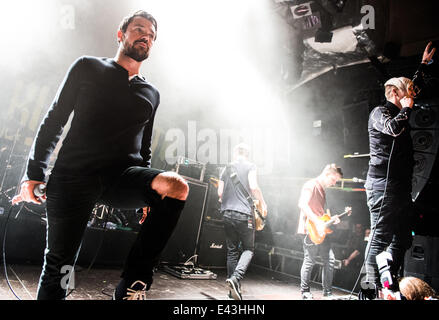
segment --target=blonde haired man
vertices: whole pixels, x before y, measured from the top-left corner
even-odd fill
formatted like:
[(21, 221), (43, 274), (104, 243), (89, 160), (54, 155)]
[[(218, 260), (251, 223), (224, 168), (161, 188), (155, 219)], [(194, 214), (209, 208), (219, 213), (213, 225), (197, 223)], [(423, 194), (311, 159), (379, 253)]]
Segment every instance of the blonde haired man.
[[(402, 265), (405, 252), (411, 245), (410, 222), (413, 211), (411, 192), (412, 188), (412, 177), (414, 161), (413, 154), (413, 145), (410, 133), (409, 118), (414, 103), (413, 99), (419, 89), (410, 79), (401, 77), (390, 79), (384, 84), (386, 103), (373, 109), (369, 117), (368, 126), (370, 150), (369, 168), (365, 185), (368, 205), (370, 212), (371, 234), (365, 256), (366, 276), (361, 285), (362, 295), (367, 299), (375, 299), (380, 285), (376, 260), (376, 256), (385, 250), (391, 253), (393, 258), (392, 273), (396, 275)], [(431, 41), (425, 49), (421, 65), (414, 77), (419, 85), (423, 82), (423, 75), (426, 70), (426, 66), (431, 63), (435, 48), (430, 51)]]

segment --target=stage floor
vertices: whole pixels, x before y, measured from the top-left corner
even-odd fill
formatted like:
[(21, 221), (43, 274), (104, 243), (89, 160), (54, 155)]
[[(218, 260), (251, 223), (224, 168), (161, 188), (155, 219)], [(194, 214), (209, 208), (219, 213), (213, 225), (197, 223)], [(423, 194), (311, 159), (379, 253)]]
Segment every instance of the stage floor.
[[(149, 299), (158, 300), (228, 300), (228, 287), (225, 282), (226, 277), (224, 269), (211, 269), (217, 275), (217, 279), (204, 280), (186, 279), (181, 279), (160, 269), (155, 275), (153, 287), (147, 293)], [(300, 281), (298, 278), (263, 269), (257, 266), (251, 266), (246, 276), (242, 282), (242, 288), (243, 300), (301, 300), (299, 285)], [(80, 267), (76, 269), (75, 290), (68, 296), (67, 300), (111, 300), (112, 293), (119, 280), (120, 270), (95, 267), (89, 270)], [(39, 266), (29, 265), (8, 265), (8, 275), (11, 286), (21, 300), (31, 300), (35, 299), (38, 281), (41, 269)], [(2, 267), (0, 283), (0, 300), (13, 300), (17, 299), (8, 287)], [(315, 300), (323, 300), (320, 283), (313, 283), (311, 290)], [(334, 288), (334, 300), (346, 300), (350, 293), (341, 289)], [(356, 299), (355, 294), (351, 299)]]

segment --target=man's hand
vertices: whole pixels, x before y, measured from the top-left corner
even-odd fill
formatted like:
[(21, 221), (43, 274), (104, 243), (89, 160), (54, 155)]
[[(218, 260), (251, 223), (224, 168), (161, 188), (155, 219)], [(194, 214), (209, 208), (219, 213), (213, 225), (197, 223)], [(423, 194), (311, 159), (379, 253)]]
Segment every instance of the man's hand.
[(334, 216), (333, 218), (334, 220), (333, 224), (335, 225), (340, 223), (341, 221), (339, 217), (338, 216)]
[(436, 48), (433, 48), (430, 52), (430, 48), (432, 44), (431, 40), (427, 45), (424, 51), (422, 59), (422, 63), (428, 64), (431, 61), (434, 54), (436, 50)]
[(12, 199), (12, 204), (14, 205), (19, 203), (23, 201), (38, 204), (42, 204), (46, 199), (46, 195), (40, 196), (42, 197), (38, 197), (34, 194), (34, 190), (37, 186), (41, 184), (45, 185), (44, 182), (31, 180), (26, 181), (22, 182), (20, 189), (20, 193), (17, 195)]
[(139, 224), (143, 224), (143, 223), (147, 217), (150, 212), (150, 208), (151, 209), (148, 205), (148, 207), (143, 207), (142, 210), (142, 216), (139, 222)]
[(264, 205), (262, 214), (265, 219), (267, 217), (268, 211), (267, 206), (265, 206)]
[(325, 223), (319, 220), (315, 222), (315, 225), (318, 233), (321, 237), (326, 235), (326, 228)]
[(405, 96), (407, 97), (403, 97), (400, 101), (402, 108), (412, 108), (414, 103), (414, 102), (413, 98), (409, 97)]

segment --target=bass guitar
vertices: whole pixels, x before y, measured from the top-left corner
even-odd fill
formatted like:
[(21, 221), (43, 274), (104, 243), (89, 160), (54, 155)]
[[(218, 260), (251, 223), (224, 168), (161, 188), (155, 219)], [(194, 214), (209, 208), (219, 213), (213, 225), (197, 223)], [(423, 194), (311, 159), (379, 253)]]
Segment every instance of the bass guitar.
[(327, 234), (334, 233), (329, 227), (336, 221), (336, 218), (341, 218), (346, 215), (350, 216), (352, 212), (352, 207), (346, 207), (344, 212), (338, 215), (332, 216), (332, 218), (329, 214), (325, 214), (317, 219), (323, 222), (325, 227), (323, 235), (318, 233), (317, 227), (311, 219), (307, 219), (306, 228), (308, 232), (308, 235), (311, 241), (315, 244), (322, 244)]

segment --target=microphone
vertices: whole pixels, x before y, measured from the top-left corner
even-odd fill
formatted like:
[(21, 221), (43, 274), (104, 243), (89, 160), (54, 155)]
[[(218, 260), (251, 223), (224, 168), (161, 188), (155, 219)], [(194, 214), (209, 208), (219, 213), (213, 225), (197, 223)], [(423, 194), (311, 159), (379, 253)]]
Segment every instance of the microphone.
[(37, 197), (41, 197), (45, 195), (46, 187), (44, 184), (39, 184), (35, 186), (33, 191), (35, 196)]
[(353, 182), (364, 183), (366, 182), (366, 180), (360, 179), (356, 177), (354, 177), (352, 178)]

